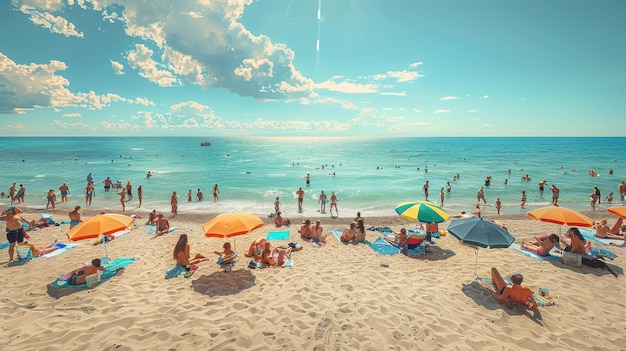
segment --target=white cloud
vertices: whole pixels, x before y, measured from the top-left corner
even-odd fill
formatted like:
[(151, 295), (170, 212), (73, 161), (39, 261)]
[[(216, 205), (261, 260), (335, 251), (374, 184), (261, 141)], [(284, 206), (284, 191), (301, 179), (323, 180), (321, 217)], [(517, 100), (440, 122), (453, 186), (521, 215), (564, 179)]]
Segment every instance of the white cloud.
[(4, 129), (14, 130), (29, 129), (22, 124), (18, 124), (16, 125), (8, 125), (4, 126)]
[(449, 113), (450, 111), (446, 109), (439, 109), (435, 111), (436, 114), (443, 113)]
[(475, 113), (479, 112), (479, 110), (473, 109), (470, 109), (466, 110), (466, 112), (471, 113)]
[(384, 80), (393, 78), (397, 79), (397, 83), (401, 83), (411, 81), (422, 76), (417, 72), (411, 71), (390, 71), (386, 73), (374, 75), (372, 78), (374, 80)]
[(124, 75), (123, 68), (124, 70), (124, 65), (116, 61), (111, 60), (110, 62), (111, 62), (113, 70), (116, 75)]
[(415, 112), (420, 113), (422, 112), (422, 110), (415, 108), (411, 109)]
[(22, 5), (19, 10), (26, 14), (30, 15), (30, 20), (35, 24), (48, 29), (53, 33), (61, 34), (67, 37), (75, 36), (78, 37), (84, 37), (83, 33), (76, 30), (75, 25), (71, 23), (63, 17), (53, 15), (48, 12), (41, 12), (36, 10), (32, 7), (26, 5)]
[(81, 122), (62, 122), (57, 120), (53, 120), (51, 124), (54, 126), (60, 127), (64, 129), (79, 129), (92, 131), (96, 131), (97, 130), (93, 127), (85, 123)]
[(140, 97), (136, 97), (138, 98), (135, 98), (135, 103), (145, 106), (154, 106), (155, 104), (154, 102), (149, 100), (150, 99)]
[(384, 92), (378, 93), (381, 95), (398, 96), (406, 96), (406, 92), (404, 91), (402, 92)]
[(458, 99), (458, 97), (454, 96), (446, 96), (439, 98), (439, 101), (443, 101), (452, 100)]
[(130, 51), (127, 56), (128, 61), (131, 68), (139, 70), (139, 75), (162, 87), (167, 87), (176, 85), (180, 85), (177, 79), (170, 71), (158, 69), (164, 65), (158, 63), (152, 59), (153, 50), (142, 44), (135, 44), (135, 50)]
[(75, 113), (68, 113), (63, 115), (63, 117), (72, 118), (80, 118), (81, 116), (81, 114), (77, 112)]
[(481, 98), (486, 99), (490, 98), (489, 97), (489, 95), (485, 95)]
[(490, 128), (496, 126), (493, 124), (486, 124), (482, 125), (482, 127)]
[(423, 62), (416, 62), (409, 65), (410, 68), (415, 68), (423, 64)]
[(349, 81), (335, 82), (331, 77), (331, 80), (323, 81), (325, 82), (315, 84), (315, 88), (320, 89), (325, 89), (330, 91), (334, 91), (344, 93), (352, 93), (350, 94), (359, 93), (376, 93), (377, 91), (378, 85), (374, 84), (364, 84), (348, 82)]

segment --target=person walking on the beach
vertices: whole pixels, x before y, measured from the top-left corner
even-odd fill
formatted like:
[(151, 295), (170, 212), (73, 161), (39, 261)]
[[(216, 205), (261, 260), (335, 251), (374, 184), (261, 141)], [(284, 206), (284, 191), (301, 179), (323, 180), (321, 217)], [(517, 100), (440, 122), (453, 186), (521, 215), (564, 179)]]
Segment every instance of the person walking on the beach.
[(18, 203), (24, 203), (25, 201), (25, 195), (26, 189), (24, 185), (22, 184), (20, 184), (16, 195), (16, 199)]
[(527, 196), (525, 191), (522, 191), (521, 203), (520, 206), (522, 210), (523, 208), (524, 210), (525, 206), (527, 200)]
[(24, 218), (19, 214), (23, 213), (20, 209), (14, 206), (9, 206), (6, 211), (2, 212), (0, 216), (0, 220), (5, 221), (6, 225), (6, 236), (9, 243), (8, 253), (9, 255), (9, 261), (13, 261), (15, 252), (15, 247), (16, 243), (22, 243), (24, 240), (24, 231), (23, 227), (22, 222), (30, 222)]
[(595, 211), (595, 207), (597, 202), (599, 202), (599, 198), (597, 194), (595, 192), (590, 194), (590, 202), (591, 208), (594, 212)]
[(301, 187), (300, 187), (297, 191), (296, 193), (298, 197), (298, 208), (299, 212), (302, 212), (302, 208), (303, 200), (305, 192), (303, 191)]
[(88, 208), (91, 205), (92, 199), (95, 193), (95, 189), (94, 188), (93, 183), (87, 183), (87, 184), (84, 190), (85, 198), (85, 203)]
[(594, 194), (597, 195), (597, 201), (599, 205), (601, 202), (601, 192), (598, 186), (594, 186)]
[(47, 202), (46, 208), (47, 210), (49, 206), (51, 206), (53, 210), (55, 208), (56, 196), (54, 189), (50, 189), (47, 194)]
[(218, 188), (218, 184), (215, 184), (212, 190), (214, 199), (214, 202), (218, 202), (219, 200), (219, 195), (220, 193)]
[[(16, 183), (13, 183), (11, 187), (8, 190), (9, 195), (11, 204), (13, 204), (15, 200), (16, 194)], [(622, 195), (622, 199), (623, 201), (623, 197)]]
[(485, 204), (487, 204), (487, 202), (485, 198), (484, 187), (482, 187), (478, 190), (477, 195), (477, 199), (480, 204), (481, 199), (484, 203)]
[(423, 186), (422, 191), (425, 195), (425, 200), (428, 201), (429, 191), (429, 181), (427, 180)]
[(499, 197), (498, 196), (495, 203), (495, 207), (497, 211), (497, 214), (500, 215), (501, 210), (502, 206), (501, 201)]
[(67, 183), (63, 183), (59, 188), (59, 190), (61, 194), (61, 201), (63, 202), (67, 202), (67, 196), (69, 193), (69, 187), (65, 184)]
[(552, 206), (557, 206), (558, 208), (558, 201), (560, 190), (560, 189), (556, 187), (557, 186), (553, 184), (551, 188), (552, 194)]
[(126, 201), (131, 201), (133, 197), (132, 192), (132, 185), (130, 181), (128, 181), (126, 187), (126, 193), (128, 196), (128, 200)]
[(142, 203), (143, 193), (142, 185), (140, 185), (137, 189), (137, 194), (139, 203), (138, 207), (141, 207)]
[(325, 207), (327, 200), (327, 196), (324, 192), (322, 189), (318, 202), (320, 205), (320, 213), (325, 213)]
[(274, 203), (275, 209), (275, 214), (278, 214), (280, 211), (280, 202), (279, 197), (276, 197), (276, 199)]
[(441, 204), (442, 208), (444, 205), (445, 195), (444, 191), (444, 187), (442, 187), (440, 191), (440, 196)]
[(202, 201), (203, 199), (203, 194), (200, 188), (197, 189), (196, 197), (197, 201)]
[(125, 211), (125, 203), (126, 193), (126, 189), (121, 189), (123, 190), (119, 193), (120, 195), (120, 202), (122, 206), (122, 211)]
[[(620, 194), (620, 200), (623, 202), (626, 196), (626, 181), (622, 180), (620, 184), (618, 186), (618, 191)], [(12, 184), (15, 186), (15, 183)]]
[(336, 216), (334, 217), (338, 217), (338, 212), (337, 203), (338, 199), (334, 192), (335, 191), (331, 192), (331, 196), (330, 200), (331, 202), (330, 207), (330, 211), (331, 217), (333, 217), (332, 212), (333, 208), (334, 208), (336, 212)]
[(171, 205), (171, 212), (173, 213), (173, 217), (176, 217), (177, 213), (178, 201), (178, 199), (176, 191), (173, 191), (170, 201)]

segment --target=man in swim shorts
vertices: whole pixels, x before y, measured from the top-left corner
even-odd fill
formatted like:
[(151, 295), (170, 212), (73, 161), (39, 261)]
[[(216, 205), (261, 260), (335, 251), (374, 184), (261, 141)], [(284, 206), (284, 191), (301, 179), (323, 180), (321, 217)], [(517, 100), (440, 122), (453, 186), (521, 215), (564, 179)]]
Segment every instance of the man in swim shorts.
[(79, 211), (81, 208), (81, 206), (76, 206), (74, 210), (68, 213), (68, 215), (70, 219), (70, 229), (82, 222), (81, 217), (81, 215)]
[(86, 284), (86, 277), (93, 274), (97, 273), (99, 271), (104, 271), (104, 267), (101, 266), (101, 259), (93, 259), (91, 266), (85, 266), (74, 270), (70, 272), (70, 276), (67, 282), (70, 285), (79, 285)]
[(508, 301), (526, 306), (527, 309), (531, 310), (535, 310), (538, 305), (534, 299), (532, 290), (521, 285), (523, 278), (522, 274), (518, 272), (511, 273), (510, 278), (513, 285), (508, 285), (506, 281), (502, 277), (496, 268), (492, 266), (491, 273), (491, 280), (497, 292), (493, 293), (494, 298), (501, 304)]
[(325, 213), (325, 207), (327, 200), (327, 196), (322, 189), (318, 202), (320, 205), (320, 211), (321, 213)]
[(301, 186), (296, 192), (296, 193), (298, 197), (298, 209), (300, 212), (302, 211), (302, 207), (304, 195), (306, 193), (302, 190)]
[(8, 250), (9, 256), (9, 260), (13, 262), (14, 256), (16, 243), (22, 243), (24, 240), (24, 231), (22, 221), (29, 222), (19, 214), (23, 213), (20, 209), (14, 206), (9, 206), (6, 211), (4, 211), (0, 217), (0, 220), (5, 221), (6, 225), (7, 235), (6, 233), (7, 240), (10, 244)]
[(556, 187), (557, 186), (553, 184), (551, 189), (552, 193), (552, 206), (558, 206), (558, 201), (560, 190), (560, 189)]
[(112, 181), (109, 176), (103, 181), (104, 185), (104, 191), (110, 191), (112, 185)]
[(67, 183), (64, 183), (58, 188), (61, 194), (61, 201), (63, 202), (67, 202), (67, 196), (69, 193), (69, 187), (65, 184)]
[(331, 196), (330, 200), (331, 200), (330, 208), (331, 218), (332, 216), (332, 209), (335, 208), (336, 213), (336, 217), (338, 217), (338, 212), (337, 203), (338, 199), (334, 192), (335, 191), (331, 192)]
[(526, 249), (532, 252), (536, 252), (539, 255), (544, 256), (548, 256), (550, 251), (559, 243), (559, 236), (555, 234), (550, 234), (547, 238), (543, 238), (537, 237), (535, 242), (526, 242), (523, 238), (520, 243), (520, 249)]
[(126, 187), (126, 194), (128, 195), (128, 199), (125, 201), (131, 201), (133, 197), (132, 192), (132, 185), (130, 181), (128, 181)]

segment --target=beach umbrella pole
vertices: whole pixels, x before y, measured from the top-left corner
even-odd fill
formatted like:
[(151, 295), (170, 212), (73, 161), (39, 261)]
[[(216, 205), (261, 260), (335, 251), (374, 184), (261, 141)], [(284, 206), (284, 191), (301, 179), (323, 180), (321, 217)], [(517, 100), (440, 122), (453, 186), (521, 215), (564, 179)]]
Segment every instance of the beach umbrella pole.
[(477, 268), (478, 256), (478, 247), (476, 247), (475, 250), (475, 257), (476, 255), (475, 266), (474, 275), (476, 275)]

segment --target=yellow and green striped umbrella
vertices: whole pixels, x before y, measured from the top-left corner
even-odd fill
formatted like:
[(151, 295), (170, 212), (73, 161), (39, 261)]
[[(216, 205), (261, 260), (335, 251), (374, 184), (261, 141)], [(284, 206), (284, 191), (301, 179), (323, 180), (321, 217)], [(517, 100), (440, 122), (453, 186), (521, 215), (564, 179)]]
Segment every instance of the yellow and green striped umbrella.
[(394, 209), (401, 217), (412, 220), (425, 223), (440, 223), (446, 221), (450, 216), (440, 207), (428, 202), (416, 201), (411, 202), (402, 202)]

